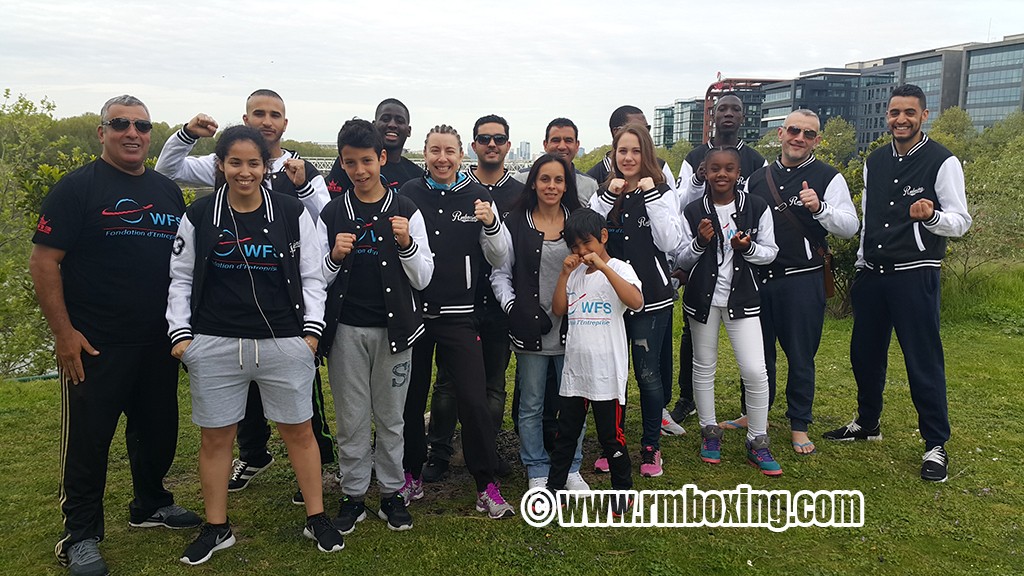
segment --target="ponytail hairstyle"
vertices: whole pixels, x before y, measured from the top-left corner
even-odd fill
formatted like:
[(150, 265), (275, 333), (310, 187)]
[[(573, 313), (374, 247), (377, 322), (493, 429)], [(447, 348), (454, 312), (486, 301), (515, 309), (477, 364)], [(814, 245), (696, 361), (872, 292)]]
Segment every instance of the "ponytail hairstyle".
[(270, 170), (271, 153), (268, 144), (259, 131), (246, 125), (237, 125), (225, 129), (218, 139), (215, 148), (215, 155), (217, 159), (215, 177), (215, 189), (219, 189), (227, 183), (221, 167), (226, 159), (230, 148), (238, 141), (250, 141), (257, 147), (264, 165), (265, 173)]
[[(724, 264), (724, 236), (721, 225), (718, 219), (717, 211), (713, 209), (710, 212), (710, 220), (719, 244), (719, 255), (716, 259), (719, 265)], [(738, 165), (742, 161), (737, 148), (730, 146), (715, 146), (709, 150), (705, 157), (705, 164), (713, 154), (724, 153), (733, 155)], [(713, 205), (711, 185), (705, 178), (705, 196), (709, 199), (709, 204)]]
[(581, 207), (578, 196), (574, 171), (568, 161), (558, 156), (550, 154), (544, 154), (538, 158), (532, 166), (525, 182), (523, 192), (513, 205), (512, 210), (522, 210), (528, 212), (535, 210), (539, 203), (536, 188), (536, 183), (541, 168), (546, 164), (555, 163), (561, 165), (565, 175), (565, 189), (560, 202), (570, 213)]
[(431, 134), (447, 134), (454, 135), (458, 142), (460, 149), (462, 148), (462, 140), (455, 128), (446, 124), (441, 124), (430, 129), (425, 138), (424, 144), (424, 148), (427, 148), (427, 143)]

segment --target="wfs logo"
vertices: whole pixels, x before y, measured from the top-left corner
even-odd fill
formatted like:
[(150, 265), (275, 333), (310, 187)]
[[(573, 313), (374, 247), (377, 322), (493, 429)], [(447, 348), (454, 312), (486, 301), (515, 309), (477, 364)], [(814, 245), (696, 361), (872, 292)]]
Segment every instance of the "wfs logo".
[(578, 312), (585, 314), (605, 314), (610, 315), (613, 310), (610, 302), (597, 300), (585, 301), (587, 294), (585, 293), (577, 297), (575, 292), (568, 292), (567, 296), (569, 300), (568, 305), (570, 317)]
[(240, 248), (242, 256), (249, 258), (261, 259), (265, 260), (274, 256), (274, 249), (272, 245), (268, 244), (256, 244), (252, 243), (252, 237), (236, 238), (234, 234), (231, 230), (224, 229), (222, 232), (222, 239), (218, 242), (214, 252), (215, 255), (222, 258), (230, 256), (238, 249)]
[(154, 225), (163, 227), (172, 226), (177, 227), (180, 222), (180, 217), (172, 214), (150, 212), (154, 205), (150, 204), (142, 205), (135, 200), (130, 198), (122, 198), (111, 208), (102, 210), (101, 215), (109, 217), (116, 217), (125, 223), (134, 225), (139, 224), (145, 219), (148, 213), (150, 223)]

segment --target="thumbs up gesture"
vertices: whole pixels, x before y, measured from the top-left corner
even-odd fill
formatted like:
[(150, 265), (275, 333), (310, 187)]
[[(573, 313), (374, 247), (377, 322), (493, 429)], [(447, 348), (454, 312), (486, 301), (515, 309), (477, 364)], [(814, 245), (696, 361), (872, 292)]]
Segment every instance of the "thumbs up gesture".
[(799, 199), (803, 206), (813, 214), (818, 212), (822, 206), (816, 191), (808, 186), (807, 181), (802, 181), (802, 189), (799, 194)]

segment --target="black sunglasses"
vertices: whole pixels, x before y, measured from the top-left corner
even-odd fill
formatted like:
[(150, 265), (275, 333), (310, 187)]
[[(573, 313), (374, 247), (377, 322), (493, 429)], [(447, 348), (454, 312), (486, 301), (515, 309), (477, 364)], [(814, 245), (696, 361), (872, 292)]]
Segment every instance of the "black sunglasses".
[(480, 134), (475, 137), (476, 142), (481, 145), (488, 145), (492, 139), (497, 146), (502, 146), (508, 142), (508, 136), (501, 134), (490, 135), (488, 134)]
[(795, 126), (789, 126), (785, 128), (785, 129), (789, 135), (793, 136), (797, 136), (802, 132), (805, 138), (811, 140), (817, 137), (818, 133), (816, 130), (808, 129), (801, 129)]
[(137, 132), (142, 134), (150, 132), (154, 126), (151, 121), (139, 119), (140, 120), (131, 120), (121, 117), (117, 117), (100, 123), (104, 126), (108, 126), (118, 132), (125, 132), (133, 123)]

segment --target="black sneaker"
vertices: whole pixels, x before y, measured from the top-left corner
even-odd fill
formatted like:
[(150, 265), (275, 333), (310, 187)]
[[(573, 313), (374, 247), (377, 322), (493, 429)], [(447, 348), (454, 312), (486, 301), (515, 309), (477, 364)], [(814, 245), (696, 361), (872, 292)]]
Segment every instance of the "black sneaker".
[(623, 494), (619, 495), (613, 496), (611, 503), (611, 510), (612, 514), (616, 519), (626, 514), (629, 509), (633, 504), (633, 497)]
[(214, 525), (207, 523), (202, 526), (200, 534), (186, 549), (180, 559), (184, 564), (197, 565), (209, 560), (214, 552), (228, 548), (234, 545), (236, 541), (228, 523), (221, 525)]
[(98, 549), (99, 537), (94, 537), (72, 544), (67, 550), (67, 565), (70, 570), (70, 574), (74, 576), (105, 576), (109, 574), (107, 566)]
[(926, 452), (923, 457), (923, 461), (921, 469), (921, 479), (934, 482), (946, 482), (948, 478), (947, 474), (948, 466), (948, 456), (943, 446), (938, 446)]
[(824, 439), (836, 441), (846, 441), (863, 440), (874, 441), (881, 440), (882, 436), (879, 423), (870, 429), (864, 428), (854, 420), (845, 426), (826, 432), (822, 436)]
[(423, 467), (421, 478), (424, 483), (432, 483), (441, 481), (449, 468), (449, 461), (431, 457)]
[(257, 465), (238, 459), (233, 460), (233, 469), (228, 484), (228, 492), (240, 491), (246, 488), (254, 477), (268, 468), (274, 463), (273, 457), (268, 454), (269, 459), (264, 465)]
[(296, 491), (296, 493), (292, 496), (291, 501), (292, 504), (300, 506), (304, 506), (304, 497), (300, 489)]
[(354, 531), (356, 523), (362, 521), (366, 518), (365, 505), (364, 500), (356, 500), (351, 497), (346, 495), (340, 501), (340, 506), (338, 514), (333, 521), (336, 528), (340, 531), (342, 535), (347, 535)]
[(324, 513), (320, 513), (313, 516), (309, 517), (303, 531), (303, 535), (317, 542), (317, 548), (323, 552), (335, 552), (344, 549), (344, 540), (342, 535), (331, 520)]
[(403, 497), (398, 492), (390, 498), (382, 498), (378, 515), (381, 519), (386, 521), (388, 528), (394, 531), (402, 531), (411, 529), (413, 526), (413, 519), (408, 511)]
[(143, 519), (130, 519), (129, 526), (138, 528), (163, 527), (174, 529), (181, 529), (198, 527), (203, 523), (198, 515), (176, 504), (172, 504), (160, 508), (147, 518)]
[(681, 398), (676, 403), (674, 407), (670, 412), (673, 421), (677, 423), (681, 423), (690, 416), (696, 414), (696, 404), (691, 400), (685, 400)]

